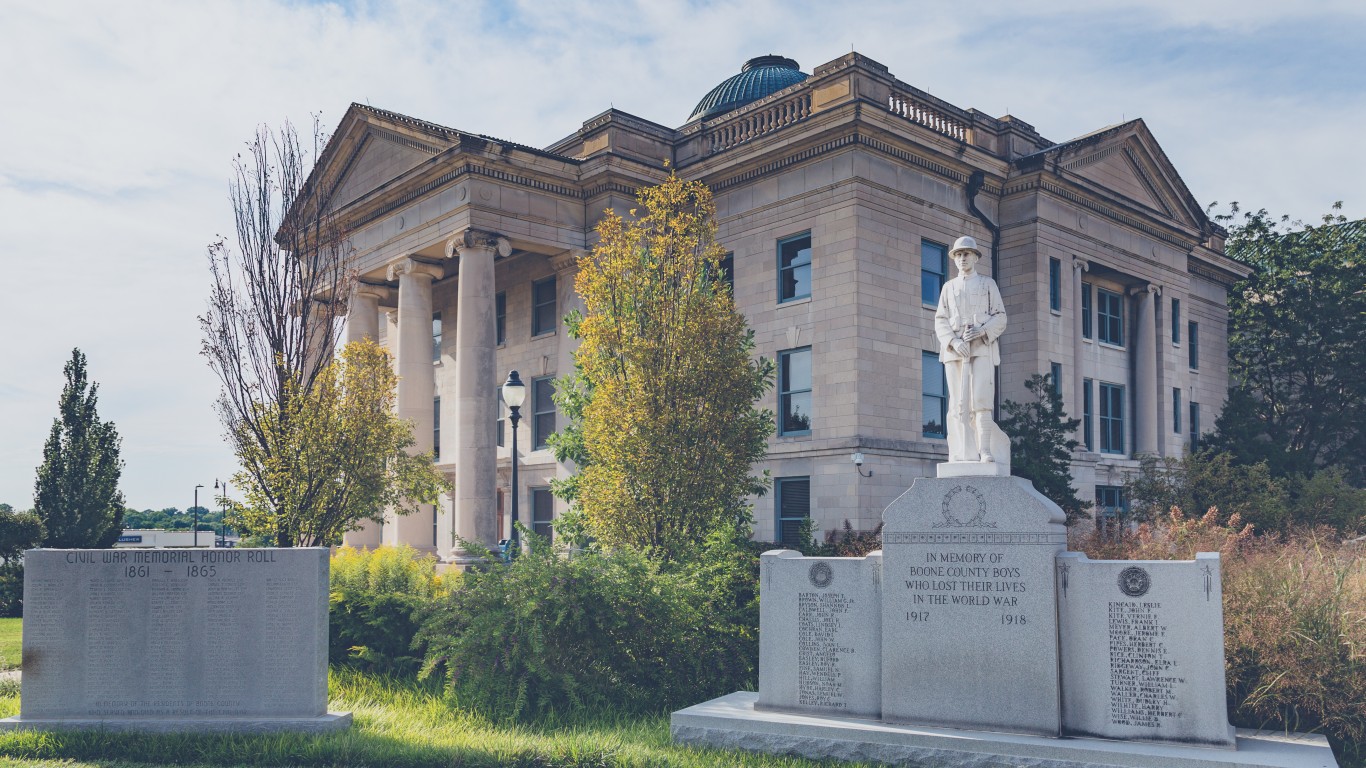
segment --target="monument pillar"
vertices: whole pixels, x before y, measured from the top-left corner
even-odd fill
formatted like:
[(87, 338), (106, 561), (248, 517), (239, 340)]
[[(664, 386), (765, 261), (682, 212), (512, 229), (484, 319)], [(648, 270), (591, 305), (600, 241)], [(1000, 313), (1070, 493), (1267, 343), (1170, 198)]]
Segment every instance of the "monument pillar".
[[(498, 406), (496, 387), (502, 382), (495, 369), (496, 323), (494, 260), (496, 255), (506, 256), (511, 253), (510, 242), (494, 234), (466, 229), (449, 240), (446, 247), (448, 259), (458, 256), (456, 384), (455, 534), (462, 539), (495, 548), (499, 538), (496, 513), (497, 453), (494, 425)], [(476, 559), (457, 544), (450, 554), (456, 563), (472, 562)]]
[[(432, 283), (445, 272), (440, 266), (421, 262), (409, 257), (388, 266), (388, 279), (399, 281), (397, 321), (397, 370), (398, 376), (397, 409), (399, 417), (412, 422), (415, 443), (409, 450), (413, 453), (429, 452), (433, 447), (433, 402), (435, 395), (435, 380), (432, 365), (432, 316), (433, 312)], [(394, 524), (385, 526), (385, 544), (406, 544), (425, 551), (434, 551), (434, 507), (422, 504), (417, 511), (407, 515), (392, 517)]]
[[(584, 307), (581, 297), (577, 294), (575, 283), (579, 260), (587, 257), (587, 251), (574, 249), (555, 256), (550, 259), (550, 264), (556, 275), (557, 303), (556, 309), (561, 317), (576, 309), (582, 311)], [(557, 376), (564, 376), (574, 371), (574, 354), (580, 343), (579, 339), (571, 338), (560, 322), (557, 340), (557, 360), (555, 371)], [(578, 470), (572, 461), (556, 462), (555, 469), (557, 479), (567, 479)]]
[(1134, 454), (1156, 454), (1158, 450), (1158, 431), (1159, 423), (1157, 411), (1158, 392), (1155, 315), (1155, 298), (1159, 290), (1156, 286), (1150, 285), (1133, 290), (1138, 299), (1137, 317), (1134, 346), (1135, 402)]
[[(1072, 288), (1074, 312), (1073, 347), (1073, 364), (1070, 379), (1070, 396), (1066, 406), (1067, 413), (1073, 417), (1084, 416), (1084, 342), (1083, 325), (1084, 321), (1083, 306), (1083, 291), (1082, 274), (1090, 268), (1088, 262), (1080, 258), (1074, 258)], [(1084, 445), (1085, 422), (1078, 425), (1076, 440)]]

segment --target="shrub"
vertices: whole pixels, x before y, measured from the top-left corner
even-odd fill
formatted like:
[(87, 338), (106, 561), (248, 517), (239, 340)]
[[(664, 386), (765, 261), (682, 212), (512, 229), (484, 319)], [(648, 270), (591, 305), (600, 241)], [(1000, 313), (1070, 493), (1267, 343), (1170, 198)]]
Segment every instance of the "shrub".
[(1250, 526), (1242, 527), (1236, 515), (1223, 525), (1215, 508), (1200, 519), (1189, 519), (1173, 508), (1168, 519), (1154, 526), (1141, 526), (1137, 534), (1116, 543), (1093, 533), (1073, 538), (1073, 545), (1092, 557), (1114, 559), (1191, 559), (1196, 551), (1219, 551), (1222, 556), (1227, 690), (1231, 722), (1240, 726), (1326, 733), (1340, 757), (1361, 758), (1359, 743), (1366, 735), (1366, 559), (1359, 548), (1339, 543), (1327, 528), (1300, 528), (1283, 535), (1252, 537)]
[(690, 564), (669, 570), (634, 550), (589, 550), (568, 559), (555, 554), (543, 539), (527, 534), (532, 549), (509, 564), (465, 574), (461, 586), (436, 604), (423, 623), (418, 640), (426, 655), (423, 675), (442, 674), (453, 702), (501, 720), (558, 720), (580, 709), (653, 712), (688, 704), (753, 684), (757, 662), (757, 563), (744, 549), (718, 537)]
[(872, 531), (861, 531), (853, 529), (851, 523), (846, 519), (841, 530), (832, 529), (826, 532), (824, 544), (816, 551), (815, 555), (831, 557), (862, 557), (872, 552), (882, 550), (882, 538), (881, 533), (884, 525), (881, 521)]
[(419, 624), (419, 611), (444, 592), (445, 585), (435, 572), (435, 558), (421, 555), (409, 546), (362, 550), (342, 546), (332, 558), (330, 576), (330, 661), (372, 671), (402, 674), (416, 673), (421, 660), (413, 653), (412, 646)]

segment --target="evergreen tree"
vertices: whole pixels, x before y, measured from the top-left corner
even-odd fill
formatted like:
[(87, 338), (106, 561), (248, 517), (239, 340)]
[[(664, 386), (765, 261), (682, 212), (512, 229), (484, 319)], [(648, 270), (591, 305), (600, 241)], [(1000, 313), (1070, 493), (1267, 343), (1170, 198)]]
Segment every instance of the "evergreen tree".
[(34, 509), (47, 531), (42, 545), (51, 548), (77, 548), (110, 547), (122, 531), (123, 497), (118, 489), (123, 463), (120, 457), (121, 440), (113, 423), (100, 421), (96, 406), (98, 385), (87, 381), (86, 358), (79, 349), (75, 349), (64, 370), (66, 381), (59, 403), (60, 415), (54, 422), (44, 449), (43, 463), (38, 467), (34, 498)]
[(1061, 507), (1066, 512), (1068, 524), (1090, 516), (1087, 511), (1090, 505), (1078, 498), (1071, 483), (1070, 464), (1071, 453), (1079, 442), (1069, 437), (1078, 427), (1080, 420), (1068, 418), (1063, 408), (1062, 401), (1049, 374), (1035, 374), (1024, 385), (1034, 397), (1032, 402), (1023, 403), (1007, 400), (1002, 405), (1001, 429), (1011, 438), (1011, 474), (1030, 480), (1038, 491)]
[(772, 361), (752, 359), (753, 335), (737, 312), (719, 266), (724, 251), (715, 241), (714, 207), (710, 191), (701, 182), (685, 182), (672, 175), (661, 185), (640, 190), (631, 222), (609, 211), (598, 227), (599, 243), (580, 263), (576, 286), (586, 309), (570, 323), (583, 342), (576, 352), (576, 375), (562, 380), (561, 403), (572, 418), (567, 434), (555, 441), (558, 452), (579, 464), (579, 475), (567, 490), (574, 498), (586, 533), (606, 545), (629, 545), (667, 561), (683, 559), (710, 536), (748, 536), (751, 518), (745, 497), (764, 491), (767, 479), (750, 475), (752, 463), (763, 458), (774, 415), (754, 406), (772, 381)]

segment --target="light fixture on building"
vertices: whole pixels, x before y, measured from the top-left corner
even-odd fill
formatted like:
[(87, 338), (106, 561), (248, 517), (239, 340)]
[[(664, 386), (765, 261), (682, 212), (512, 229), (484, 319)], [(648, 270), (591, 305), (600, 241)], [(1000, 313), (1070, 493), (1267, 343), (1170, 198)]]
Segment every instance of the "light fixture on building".
[(519, 552), (518, 513), (519, 492), (518, 485), (518, 452), (517, 429), (520, 418), (520, 408), (525, 399), (526, 387), (520, 378), (518, 371), (512, 370), (502, 388), (502, 399), (509, 409), (512, 429), (511, 448), (511, 520), (512, 526), (510, 544), (508, 554), (510, 558)]
[(874, 472), (870, 469), (866, 474), (862, 471), (862, 466), (864, 462), (864, 455), (860, 452), (856, 452), (851, 455), (851, 459), (860, 475), (864, 477), (872, 477)]

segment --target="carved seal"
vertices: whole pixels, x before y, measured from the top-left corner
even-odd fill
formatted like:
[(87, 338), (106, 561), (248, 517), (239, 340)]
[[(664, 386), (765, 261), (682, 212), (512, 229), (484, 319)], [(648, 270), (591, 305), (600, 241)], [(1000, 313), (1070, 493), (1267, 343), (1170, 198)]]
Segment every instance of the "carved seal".
[(808, 572), (808, 577), (812, 585), (819, 589), (824, 589), (830, 585), (833, 581), (833, 572), (829, 564), (822, 562), (817, 562), (812, 564)]
[(1130, 597), (1140, 597), (1146, 594), (1149, 590), (1151, 582), (1149, 574), (1146, 569), (1136, 566), (1124, 568), (1120, 573), (1118, 579), (1118, 586), (1122, 593)]
[[(977, 489), (970, 486), (958, 485), (948, 491), (942, 502), (941, 509), (943, 520), (934, 524), (932, 528), (967, 528), (971, 527), (988, 528), (995, 528), (996, 524), (985, 520), (987, 511), (983, 494)], [(955, 499), (962, 493), (970, 494), (971, 498), (955, 504)], [(965, 503), (967, 507), (967, 519), (956, 513)]]

